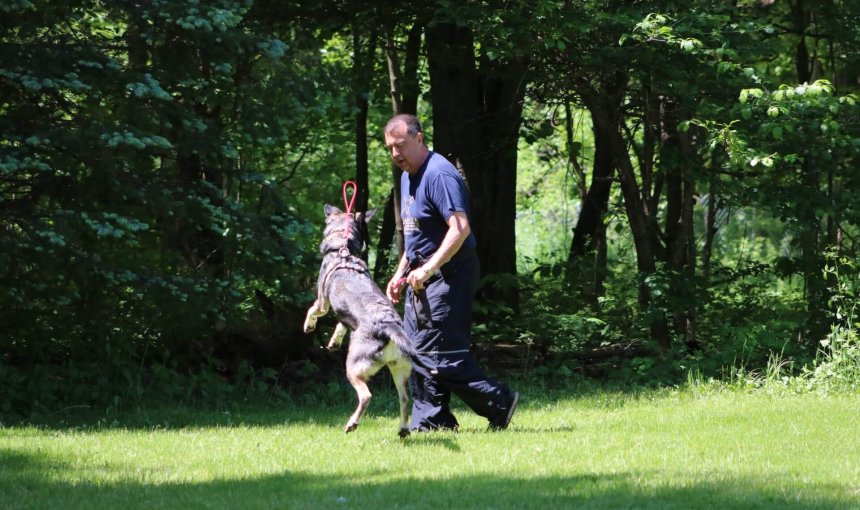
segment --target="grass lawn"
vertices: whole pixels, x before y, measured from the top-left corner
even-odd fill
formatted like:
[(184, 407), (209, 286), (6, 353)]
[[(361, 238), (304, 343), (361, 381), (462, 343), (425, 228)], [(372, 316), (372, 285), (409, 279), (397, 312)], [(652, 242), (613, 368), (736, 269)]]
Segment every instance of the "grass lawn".
[(860, 395), (816, 397), (687, 390), (650, 392), (634, 395), (616, 392), (558, 393), (549, 396), (535, 389), (523, 388), (523, 398), (510, 430), (499, 433), (486, 432), (484, 421), (459, 406), (462, 431), (415, 435), (403, 441), (396, 437), (397, 422), (393, 391), (380, 390), (357, 432), (347, 435), (341, 431), (351, 409), (353, 396), (345, 388), (342, 402), (335, 404), (289, 404), (223, 412), (192, 413), (186, 410), (148, 410), (82, 425), (7, 426), (0, 429), (0, 509), (24, 508), (330, 508), (357, 509), (408, 508), (460, 509), (467, 508), (681, 508), (860, 509)]

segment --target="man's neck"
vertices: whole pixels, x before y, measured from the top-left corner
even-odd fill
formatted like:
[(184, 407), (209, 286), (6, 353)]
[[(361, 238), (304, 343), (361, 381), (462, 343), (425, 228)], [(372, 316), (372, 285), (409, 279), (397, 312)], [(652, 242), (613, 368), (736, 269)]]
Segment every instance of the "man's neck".
[(406, 172), (410, 175), (416, 175), (425, 165), (430, 154), (430, 150), (425, 146), (421, 159), (421, 164), (417, 167), (409, 170)]

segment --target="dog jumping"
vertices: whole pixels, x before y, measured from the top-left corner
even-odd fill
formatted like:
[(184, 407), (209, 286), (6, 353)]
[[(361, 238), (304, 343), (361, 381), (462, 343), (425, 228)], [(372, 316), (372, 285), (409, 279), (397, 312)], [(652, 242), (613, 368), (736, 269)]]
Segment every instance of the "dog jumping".
[[(323, 257), (318, 278), (317, 298), (308, 311), (303, 329), (307, 333), (315, 330), (317, 319), (332, 309), (339, 322), (326, 347), (333, 351), (339, 348), (348, 329), (351, 333), (346, 362), (346, 375), (358, 396), (358, 405), (346, 424), (345, 432), (350, 433), (356, 429), (372, 397), (367, 381), (383, 367), (388, 366), (398, 393), (400, 409), (399, 437), (407, 437), (410, 433), (408, 428), (409, 412), (407, 386), (412, 368), (411, 360), (417, 360), (417, 355), (402, 326), (401, 320), (393, 305), (372, 280), (367, 264), (360, 256), (365, 248), (367, 237), (367, 223), (376, 211), (345, 213), (336, 207), (326, 204), (324, 210), (326, 216), (324, 234), (320, 249)], [(423, 371), (422, 366), (416, 366), (416, 370)]]

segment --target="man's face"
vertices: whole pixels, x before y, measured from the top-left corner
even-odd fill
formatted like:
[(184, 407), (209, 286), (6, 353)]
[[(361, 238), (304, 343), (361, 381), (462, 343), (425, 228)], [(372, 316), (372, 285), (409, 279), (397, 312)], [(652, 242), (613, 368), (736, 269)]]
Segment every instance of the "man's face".
[(411, 174), (417, 171), (423, 163), (427, 153), (427, 150), (423, 144), (423, 133), (418, 133), (413, 137), (408, 134), (405, 123), (399, 123), (392, 130), (385, 133), (385, 142), (388, 149), (395, 164), (404, 171)]

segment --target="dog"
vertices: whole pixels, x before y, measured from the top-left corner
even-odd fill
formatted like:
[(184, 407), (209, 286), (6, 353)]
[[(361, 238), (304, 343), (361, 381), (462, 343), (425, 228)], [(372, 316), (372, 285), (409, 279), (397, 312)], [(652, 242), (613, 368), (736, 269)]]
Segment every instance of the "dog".
[(404, 438), (410, 434), (408, 427), (409, 412), (407, 386), (414, 362), (417, 371), (425, 372), (402, 326), (402, 322), (392, 303), (372, 280), (367, 264), (360, 256), (365, 248), (367, 236), (367, 223), (373, 217), (375, 209), (364, 213), (344, 213), (336, 207), (326, 204), (324, 210), (326, 216), (324, 234), (320, 249), (323, 257), (317, 283), (317, 298), (308, 310), (304, 324), (304, 331), (308, 333), (315, 330), (317, 319), (332, 309), (338, 322), (326, 348), (333, 351), (339, 348), (348, 329), (351, 333), (346, 362), (346, 375), (358, 396), (358, 405), (346, 424), (344, 432), (349, 433), (356, 429), (372, 397), (367, 381), (383, 367), (388, 367), (397, 390), (400, 408), (399, 437)]

